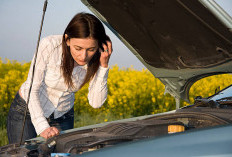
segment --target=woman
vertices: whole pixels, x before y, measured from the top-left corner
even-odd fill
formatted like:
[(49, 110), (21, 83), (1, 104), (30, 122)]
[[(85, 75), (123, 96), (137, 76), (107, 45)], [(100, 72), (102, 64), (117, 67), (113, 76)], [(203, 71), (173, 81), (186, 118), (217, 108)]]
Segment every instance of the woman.
[[(112, 45), (109, 38), (106, 34), (102, 23), (93, 15), (86, 13), (80, 13), (75, 15), (66, 28), (63, 35), (49, 36), (41, 40), (38, 51), (32, 88), (28, 105), (29, 110), (26, 119), (23, 140), (33, 138), (39, 135), (46, 139), (59, 134), (61, 130), (64, 130), (73, 128), (74, 119), (73, 115), (74, 93), (80, 89), (84, 84), (90, 81), (89, 86), (88, 100), (92, 107), (97, 108), (103, 104), (107, 97), (107, 79), (109, 70), (108, 65), (109, 59), (112, 52)], [(7, 120), (7, 130), (9, 143), (19, 143), (22, 129), (23, 119), (28, 93), (32, 75), (32, 67), (31, 65), (28, 76), (28, 79), (24, 82), (11, 105)], [(33, 66), (34, 59), (31, 64)]]

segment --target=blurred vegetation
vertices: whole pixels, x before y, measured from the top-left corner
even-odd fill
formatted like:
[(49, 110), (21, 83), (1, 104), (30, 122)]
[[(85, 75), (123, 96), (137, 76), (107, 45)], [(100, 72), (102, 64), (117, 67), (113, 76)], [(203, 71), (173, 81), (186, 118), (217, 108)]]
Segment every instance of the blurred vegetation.
[[(168, 94), (164, 95), (164, 85), (147, 70), (146, 69), (140, 70), (133, 69), (133, 67), (120, 69), (116, 64), (109, 70), (108, 85), (108, 98), (102, 107), (97, 109), (92, 108), (88, 103), (87, 97), (88, 87), (87, 83), (81, 90), (76, 93), (74, 106), (75, 114), (75, 122), (74, 126), (77, 127), (104, 122), (139, 116), (159, 113), (169, 111), (175, 109), (175, 99)], [(26, 80), (30, 64), (31, 63), (21, 63), (8, 60), (2, 61), (0, 57), (0, 134), (0, 146), (8, 144), (6, 133), (6, 118), (11, 103), (16, 93), (19, 89), (22, 83)], [(207, 97), (214, 94), (216, 89), (220, 86), (221, 90), (232, 83), (232, 75), (228, 74), (211, 76), (198, 81), (191, 87), (189, 97), (190, 95), (190, 102), (193, 103), (196, 96)], [(189, 104), (184, 101), (181, 101), (181, 106), (185, 106)]]

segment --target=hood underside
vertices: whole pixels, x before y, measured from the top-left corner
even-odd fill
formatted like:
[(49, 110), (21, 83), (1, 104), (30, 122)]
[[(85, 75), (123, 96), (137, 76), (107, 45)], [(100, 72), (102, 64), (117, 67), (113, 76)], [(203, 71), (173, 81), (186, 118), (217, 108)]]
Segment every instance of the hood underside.
[(108, 26), (150, 71), (165, 84), (167, 92), (168, 92), (177, 98), (188, 99), (188, 92), (192, 84), (197, 80), (204, 77), (219, 73), (225, 73), (232, 72), (232, 36), (231, 29), (222, 22), (225, 17), (232, 23), (230, 17), (218, 6), (214, 4), (220, 12), (224, 14), (220, 19), (210, 11), (208, 6), (201, 1), (193, 0), (110, 0), (81, 0), (85, 5)]

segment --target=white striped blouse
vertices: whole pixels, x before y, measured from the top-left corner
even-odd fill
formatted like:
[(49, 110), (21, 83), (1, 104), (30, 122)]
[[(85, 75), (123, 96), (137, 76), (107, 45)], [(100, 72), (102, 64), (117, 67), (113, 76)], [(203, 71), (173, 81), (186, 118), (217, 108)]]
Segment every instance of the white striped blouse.
[[(87, 66), (78, 66), (74, 67), (72, 75), (73, 82), (74, 84), (74, 88), (70, 88), (64, 83), (64, 79), (60, 69), (62, 57), (62, 35), (53, 35), (42, 39), (39, 47), (37, 57), (33, 83), (29, 102), (28, 106), (31, 117), (32, 122), (38, 135), (47, 128), (50, 127), (46, 119), (54, 112), (54, 118), (58, 118), (69, 111), (73, 107), (74, 103), (74, 93), (78, 91), (80, 87), (84, 80), (87, 70)], [(97, 72), (91, 81), (90, 80), (88, 91), (89, 89), (88, 97), (89, 103), (92, 107), (97, 108), (101, 106), (105, 101), (107, 97), (107, 80), (108, 76), (109, 68), (105, 68), (100, 66)], [(20, 92), (24, 100), (27, 100), (30, 82), (31, 82), (32, 69), (31, 65), (27, 80), (23, 83), (20, 89)], [(34, 56), (31, 64), (33, 65), (34, 60)]]

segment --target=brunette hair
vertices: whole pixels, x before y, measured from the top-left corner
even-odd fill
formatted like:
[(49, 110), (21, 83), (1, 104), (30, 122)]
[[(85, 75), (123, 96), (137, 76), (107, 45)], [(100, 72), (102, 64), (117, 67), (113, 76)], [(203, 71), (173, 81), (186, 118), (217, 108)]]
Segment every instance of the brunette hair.
[[(67, 44), (66, 41), (72, 38), (86, 38), (90, 37), (98, 41), (98, 45), (102, 50), (102, 43), (106, 44), (107, 39), (108, 40), (110, 41), (109, 37), (106, 35), (105, 30), (102, 24), (99, 19), (97, 19), (94, 15), (87, 13), (77, 13), (72, 19), (65, 30), (63, 35), (62, 44), (62, 51), (63, 49), (62, 57), (62, 61), (61, 68), (63, 75), (65, 83), (70, 87), (73, 87), (72, 76), (72, 74), (74, 66), (74, 60), (70, 52), (70, 48)], [(97, 51), (87, 65), (87, 73), (83, 82), (80, 88), (91, 79), (93, 78), (99, 67), (100, 63), (100, 55), (99, 48)], [(64, 37), (66, 33), (67, 37)]]

